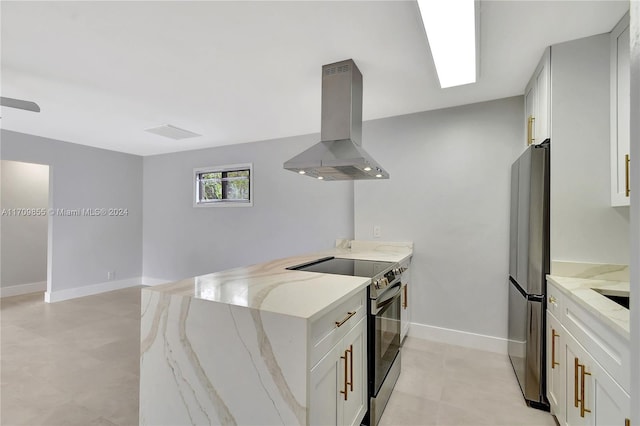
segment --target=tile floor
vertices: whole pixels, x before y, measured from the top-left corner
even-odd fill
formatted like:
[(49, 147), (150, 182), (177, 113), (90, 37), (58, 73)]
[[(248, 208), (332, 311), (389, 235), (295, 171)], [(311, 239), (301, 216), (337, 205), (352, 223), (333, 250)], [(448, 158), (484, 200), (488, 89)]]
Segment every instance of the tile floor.
[[(51, 304), (44, 304), (42, 293), (1, 299), (0, 305), (0, 424), (4, 426), (136, 425), (138, 420), (139, 336), (140, 288), (132, 288)], [(402, 373), (381, 422), (381, 426), (420, 425), (556, 425), (550, 414), (526, 407), (506, 356), (411, 338), (407, 338), (403, 351)]]

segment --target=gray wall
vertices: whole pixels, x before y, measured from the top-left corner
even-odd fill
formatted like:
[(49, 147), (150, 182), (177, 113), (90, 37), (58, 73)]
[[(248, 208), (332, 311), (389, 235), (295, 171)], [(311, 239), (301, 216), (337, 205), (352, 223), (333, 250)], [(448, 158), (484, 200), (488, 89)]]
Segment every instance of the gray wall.
[(361, 181), (355, 183), (355, 209), (356, 239), (373, 239), (373, 225), (381, 225), (381, 240), (413, 240), (415, 245), (412, 267), (412, 322), (506, 338), (510, 165), (524, 149), (522, 141), (523, 98), (519, 96), (495, 101), (365, 122), (363, 133), (364, 146), (391, 174), (391, 180), (373, 182)]
[(610, 60), (609, 33), (551, 46), (552, 129), (551, 160), (551, 260), (621, 264), (629, 264), (629, 207), (612, 208), (610, 204)]
[[(337, 237), (351, 238), (353, 234), (353, 182), (324, 182), (283, 170), (283, 162), (320, 140), (318, 134), (297, 137), (154, 156), (144, 157), (144, 276), (161, 280), (174, 280), (283, 257), (332, 247)], [(193, 168), (225, 164), (253, 163), (254, 180), (253, 207), (227, 207), (193, 208)]]
[[(48, 219), (46, 215), (2, 215), (1, 219), (0, 246), (0, 286), (5, 287), (17, 285), (46, 282), (47, 276), (47, 225)], [(32, 212), (37, 209), (46, 210), (48, 206), (49, 180), (49, 166), (2, 160), (0, 164), (1, 181), (0, 196), (0, 209), (33, 209)]]
[(115, 280), (140, 277), (142, 261), (142, 157), (84, 146), (10, 131), (1, 130), (1, 159), (49, 165), (51, 169), (51, 195), (53, 202), (52, 208), (72, 209), (93, 208), (128, 208), (128, 215), (123, 217), (69, 217), (53, 216), (51, 222), (51, 291), (55, 291), (106, 282), (108, 271), (115, 271)]

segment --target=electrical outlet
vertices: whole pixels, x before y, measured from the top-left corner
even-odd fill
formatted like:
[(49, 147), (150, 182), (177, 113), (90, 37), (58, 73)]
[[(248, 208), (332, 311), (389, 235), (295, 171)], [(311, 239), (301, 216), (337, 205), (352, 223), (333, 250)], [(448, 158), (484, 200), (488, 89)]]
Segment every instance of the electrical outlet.
[(108, 271), (107, 276), (107, 278), (109, 281), (114, 279), (115, 277), (115, 272), (113, 271)]
[(373, 236), (376, 238), (380, 238), (381, 236), (381, 226), (379, 225), (374, 225), (373, 230)]

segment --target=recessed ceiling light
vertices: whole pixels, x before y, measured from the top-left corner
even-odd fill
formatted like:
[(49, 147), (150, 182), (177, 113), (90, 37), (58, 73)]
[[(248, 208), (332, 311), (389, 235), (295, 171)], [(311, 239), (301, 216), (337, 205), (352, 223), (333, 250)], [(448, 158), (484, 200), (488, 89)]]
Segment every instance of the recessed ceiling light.
[(317, 179), (321, 180), (325, 179), (321, 176), (317, 176), (319, 177)]
[(303, 170), (300, 170), (298, 173), (302, 175), (306, 174), (307, 173)]
[(202, 135), (183, 129), (167, 124), (161, 126), (153, 128), (146, 129), (145, 131), (159, 135), (165, 137), (176, 140), (197, 137)]
[(364, 168), (364, 171), (371, 171), (371, 167), (368, 167), (368, 166)]
[(476, 31), (475, 0), (417, 0), (441, 87), (444, 88), (472, 83), (476, 82)]
[(381, 174), (376, 174), (377, 179), (378, 178), (382, 178), (383, 175)]

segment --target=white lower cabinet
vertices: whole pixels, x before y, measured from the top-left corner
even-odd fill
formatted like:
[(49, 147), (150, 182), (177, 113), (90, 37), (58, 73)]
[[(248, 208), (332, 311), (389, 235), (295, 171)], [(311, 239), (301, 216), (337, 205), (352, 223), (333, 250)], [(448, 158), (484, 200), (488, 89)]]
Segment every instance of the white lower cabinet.
[(401, 310), (400, 314), (401, 318), (401, 328), (400, 341), (402, 342), (408, 333), (410, 322), (409, 294), (409, 283), (403, 281), (401, 291)]
[(556, 317), (547, 311), (547, 358), (548, 362), (547, 367), (547, 395), (550, 405), (551, 413), (555, 415), (558, 420), (566, 418), (566, 408), (565, 404), (566, 396), (566, 372), (567, 368), (565, 352), (565, 333), (562, 326)]
[(366, 317), (362, 317), (345, 335), (310, 371), (310, 391), (309, 424), (314, 425), (359, 425), (367, 410), (367, 372), (366, 349)]
[(576, 425), (603, 426), (623, 426), (630, 415), (630, 397), (611, 377), (586, 351), (569, 333), (566, 339), (567, 390), (566, 407), (566, 425), (572, 426)]
[(409, 302), (411, 289), (410, 287), (411, 277), (411, 268), (409, 263), (402, 265), (401, 288), (401, 301), (400, 324), (401, 322), (400, 338), (401, 344), (408, 333), (411, 320), (411, 311)]
[[(624, 384), (624, 374), (628, 375), (629, 365), (625, 362), (621, 369), (617, 369), (597, 348), (609, 348), (608, 355), (616, 352), (621, 360), (627, 360), (623, 353), (625, 348), (614, 344), (617, 340), (613, 332), (607, 333), (604, 328), (600, 329), (590, 314), (576, 309), (574, 302), (548, 281), (548, 295), (546, 336), (547, 354), (547, 395), (551, 410), (561, 426), (626, 426), (630, 415), (630, 396), (620, 384)], [(588, 323), (589, 333), (582, 335), (576, 331), (575, 335), (568, 330), (586, 330)], [(599, 336), (596, 340), (587, 336)], [(576, 329), (576, 324), (583, 325)]]

